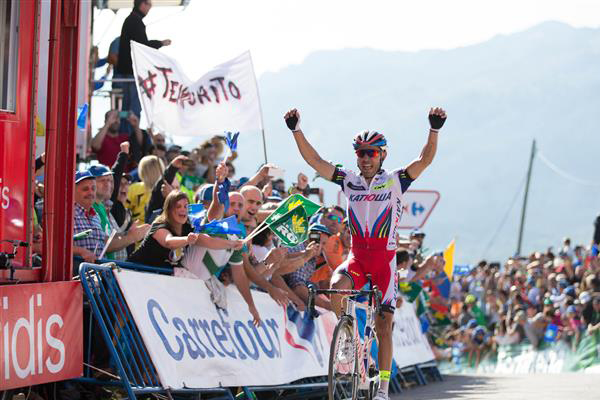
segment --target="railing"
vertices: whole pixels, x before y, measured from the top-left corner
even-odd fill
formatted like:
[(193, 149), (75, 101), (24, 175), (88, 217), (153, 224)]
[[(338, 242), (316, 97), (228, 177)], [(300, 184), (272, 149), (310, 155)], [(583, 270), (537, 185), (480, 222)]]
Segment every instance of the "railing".
[[(86, 329), (87, 336), (85, 354), (84, 376), (77, 381), (106, 386), (120, 387), (127, 392), (128, 398), (136, 400), (136, 395), (149, 394), (162, 394), (172, 399), (174, 395), (193, 395), (210, 394), (215, 399), (233, 399), (233, 393), (226, 387), (175, 390), (162, 387), (156, 370), (113, 273), (113, 269), (120, 268), (166, 275), (172, 274), (172, 268), (154, 267), (127, 262), (100, 260), (108, 263), (101, 265), (82, 262), (79, 267), (80, 280), (85, 294), (84, 306), (89, 317)], [(285, 385), (242, 387), (237, 398), (254, 399), (258, 393), (269, 392), (282, 399), (327, 399), (327, 376), (303, 379)], [(426, 374), (433, 380), (443, 380), (434, 362), (433, 362), (404, 368), (395, 373), (390, 382), (390, 393), (401, 393), (403, 385), (412, 380), (419, 385), (427, 384)], [(92, 365), (94, 352), (107, 351), (110, 356), (110, 365)], [(100, 333), (105, 349), (91, 346)], [(110, 379), (99, 379), (103, 375)]]

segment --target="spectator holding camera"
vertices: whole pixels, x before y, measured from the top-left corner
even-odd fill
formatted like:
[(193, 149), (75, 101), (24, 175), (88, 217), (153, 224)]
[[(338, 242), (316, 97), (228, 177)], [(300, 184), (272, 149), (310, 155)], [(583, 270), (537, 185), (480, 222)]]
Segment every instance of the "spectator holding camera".
[[(324, 225), (318, 224), (312, 224), (309, 229), (309, 236), (308, 245), (303, 244), (289, 249), (290, 252), (298, 252), (303, 259), (308, 258), (300, 268), (284, 276), (286, 283), (305, 304), (308, 300), (308, 285), (317, 267), (317, 260), (320, 255), (322, 258), (322, 246), (327, 240), (330, 233)], [(331, 304), (329, 300), (318, 296), (315, 300), (315, 304), (320, 307), (331, 310)]]
[(129, 133), (119, 133), (120, 125), (120, 113), (116, 110), (110, 110), (105, 115), (105, 123), (98, 133), (94, 136), (91, 142), (91, 149), (95, 154), (100, 164), (107, 165), (112, 165), (116, 161), (120, 148), (120, 144), (129, 140)]

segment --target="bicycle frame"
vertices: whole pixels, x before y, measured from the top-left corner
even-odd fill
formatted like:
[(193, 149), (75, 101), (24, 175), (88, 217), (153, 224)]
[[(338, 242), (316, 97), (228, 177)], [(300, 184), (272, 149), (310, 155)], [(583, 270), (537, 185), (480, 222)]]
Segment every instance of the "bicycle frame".
[[(316, 289), (314, 285), (309, 285), (308, 311), (314, 316), (316, 312), (314, 308), (314, 297), (318, 294), (329, 294), (346, 295), (342, 299), (342, 304), (343, 308), (341, 316), (348, 316), (353, 322), (353, 338), (358, 357), (358, 371), (353, 371), (358, 374), (358, 390), (366, 390), (372, 392), (374, 387), (376, 389), (378, 378), (378, 371), (375, 365), (371, 363), (371, 348), (374, 340), (378, 344), (375, 327), (375, 316), (381, 314), (380, 292), (376, 286), (372, 286), (370, 276), (368, 276), (369, 286), (373, 289), (367, 290), (322, 289)], [(366, 317), (362, 340), (358, 327), (356, 309), (361, 309), (365, 311)], [(368, 304), (360, 303), (348, 297), (366, 295), (369, 299)]]

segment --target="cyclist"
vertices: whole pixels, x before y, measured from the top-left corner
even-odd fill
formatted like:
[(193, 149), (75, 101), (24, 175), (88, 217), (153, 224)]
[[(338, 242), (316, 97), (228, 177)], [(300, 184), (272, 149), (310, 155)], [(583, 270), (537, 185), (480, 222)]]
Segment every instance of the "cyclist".
[[(429, 132), (428, 139), (419, 157), (404, 168), (388, 171), (381, 168), (387, 154), (387, 142), (383, 134), (375, 131), (364, 131), (356, 135), (353, 142), (359, 174), (336, 166), (322, 159), (305, 137), (300, 127), (300, 113), (295, 109), (288, 111), (284, 116), (287, 126), (292, 132), (298, 148), (305, 161), (321, 176), (339, 185), (347, 198), (348, 202), (348, 221), (352, 236), (351, 249), (348, 259), (335, 270), (331, 283), (332, 289), (359, 289), (367, 283), (366, 274), (371, 274), (373, 283), (382, 291), (382, 308), (384, 313), (376, 318), (376, 328), (379, 341), (379, 350), (380, 388), (374, 400), (387, 400), (392, 358), (392, 325), (397, 283), (395, 270), (396, 230), (399, 224), (403, 208), (403, 194), (414, 180), (431, 164), (436, 152), (439, 131), (446, 119), (446, 112), (441, 108), (431, 108), (428, 116), (431, 128)], [(331, 303), (337, 315), (341, 314), (341, 296), (332, 296)]]

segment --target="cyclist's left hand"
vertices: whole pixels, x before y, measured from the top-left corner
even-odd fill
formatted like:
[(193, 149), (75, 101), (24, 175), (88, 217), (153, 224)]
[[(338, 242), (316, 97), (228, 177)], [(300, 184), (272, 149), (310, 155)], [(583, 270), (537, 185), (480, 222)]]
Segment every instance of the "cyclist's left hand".
[(441, 108), (437, 107), (435, 108), (431, 108), (429, 112), (429, 116), (428, 116), (430, 124), (432, 130), (439, 131), (444, 124), (447, 117), (446, 112)]

